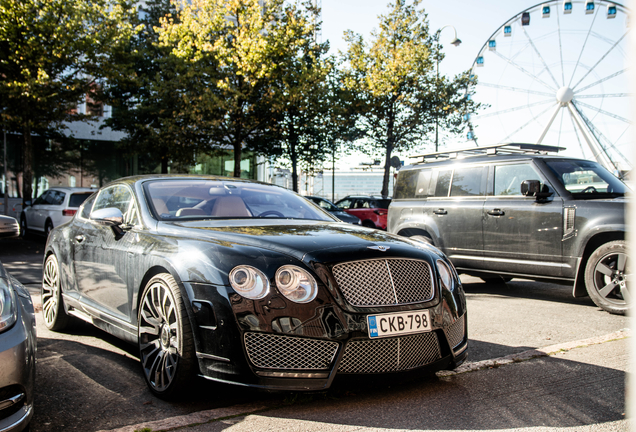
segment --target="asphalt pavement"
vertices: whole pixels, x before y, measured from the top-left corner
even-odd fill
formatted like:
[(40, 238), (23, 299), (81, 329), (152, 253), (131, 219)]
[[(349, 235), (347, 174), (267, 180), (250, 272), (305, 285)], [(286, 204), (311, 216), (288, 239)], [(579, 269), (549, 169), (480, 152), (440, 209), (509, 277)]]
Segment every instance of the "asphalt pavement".
[[(515, 279), (507, 284), (487, 285), (478, 279), (462, 277), (468, 300), (469, 360), (459, 371), (389, 380), (337, 381), (331, 390), (320, 393), (273, 393), (197, 380), (189, 395), (176, 403), (156, 399), (146, 388), (137, 356), (136, 348), (88, 325), (81, 324), (71, 331), (63, 333), (50, 332), (42, 324), (38, 314), (38, 359), (34, 418), (31, 425), (31, 431), (118, 431), (122, 432), (175, 430), (192, 432), (209, 431), (383, 431), (421, 430), (442, 431), (622, 431), (630, 429), (625, 414), (625, 381), (628, 364), (629, 318), (608, 314), (596, 307), (588, 298), (573, 299), (570, 287)], [(8, 270), (29, 288), (35, 303), (39, 303), (39, 290), (44, 239), (0, 240), (0, 259)]]

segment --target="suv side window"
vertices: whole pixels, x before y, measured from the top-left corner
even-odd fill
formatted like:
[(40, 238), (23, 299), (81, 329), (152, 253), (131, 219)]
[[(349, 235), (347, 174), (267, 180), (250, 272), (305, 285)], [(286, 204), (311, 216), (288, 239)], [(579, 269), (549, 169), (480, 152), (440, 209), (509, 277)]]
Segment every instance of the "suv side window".
[(351, 208), (352, 202), (353, 201), (349, 199), (345, 199), (345, 200), (340, 201), (337, 206), (338, 208), (343, 209), (347, 209)]
[(400, 172), (398, 175), (398, 179), (396, 185), (394, 194), (396, 199), (426, 198), (430, 196), (429, 191), (429, 187), (432, 171), (431, 169), (417, 169)]
[(452, 176), (452, 170), (441, 170), (438, 174), (437, 182), (435, 190), (435, 197), (447, 197), (449, 192), (450, 185)]
[(521, 183), (525, 180), (541, 180), (540, 176), (536, 171), (531, 164), (526, 163), (522, 164), (515, 164), (495, 166), (494, 181), (494, 196), (521, 196)]
[(482, 178), (484, 171), (484, 167), (461, 167), (456, 169), (453, 174), (450, 195), (451, 197), (456, 196), (478, 196), (483, 195), (481, 188)]

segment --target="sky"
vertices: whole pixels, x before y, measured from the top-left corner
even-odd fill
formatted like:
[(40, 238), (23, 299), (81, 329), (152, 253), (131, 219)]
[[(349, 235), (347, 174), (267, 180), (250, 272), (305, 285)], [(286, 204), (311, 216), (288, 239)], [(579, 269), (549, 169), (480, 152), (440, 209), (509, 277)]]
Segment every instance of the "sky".
[[(429, 29), (433, 32), (445, 26), (452, 26), (456, 30), (457, 36), (462, 42), (457, 48), (450, 44), (455, 35), (452, 27), (445, 27), (440, 36), (446, 57), (440, 64), (440, 73), (452, 76), (470, 69), (482, 48), (499, 28), (510, 19), (525, 10), (541, 3), (535, 1), (513, 0), (453, 0), (435, 1), (425, 0), (422, 5), (428, 15)], [(379, 14), (387, 14), (389, 1), (384, 0), (322, 0), (322, 41), (329, 40), (332, 53), (346, 50), (347, 46), (343, 39), (343, 31), (350, 30), (363, 35), (367, 40), (372, 30), (377, 27)], [(467, 148), (465, 136), (454, 139), (446, 139), (446, 148)], [(339, 161), (339, 167), (346, 168), (357, 165), (361, 159), (360, 154)], [(535, 14), (532, 23), (532, 30), (536, 30), (540, 24), (556, 23), (554, 11), (551, 19), (542, 20)], [(574, 138), (570, 137), (569, 142), (573, 152), (578, 152), (581, 144), (573, 145)], [(607, 24), (615, 24), (619, 20), (605, 20), (599, 19), (596, 23)], [(529, 108), (534, 112), (525, 112), (526, 116), (539, 115), (534, 108)], [(408, 154), (397, 154), (400, 158), (408, 163)], [(596, 59), (586, 59), (588, 70)], [(615, 100), (605, 99), (605, 108)], [(499, 42), (506, 42), (513, 38), (499, 38)], [(561, 26), (567, 17), (561, 14)], [(523, 142), (529, 142), (538, 138), (532, 137)], [(565, 122), (561, 119), (562, 124), (570, 123), (569, 118)], [(616, 129), (614, 125), (610, 124), (606, 127)], [(480, 142), (480, 145), (495, 144)], [(517, 34), (522, 35), (520, 26)], [(604, 75), (600, 72), (596, 79)], [(370, 156), (361, 158), (371, 160)], [(551, 110), (545, 115), (550, 117)], [(578, 37), (583, 42), (584, 36)], [(433, 151), (427, 147), (426, 152)], [(582, 18), (590, 19), (583, 14)], [(601, 52), (607, 48), (600, 48)], [(592, 99), (585, 99), (589, 103)], [(600, 125), (601, 119), (597, 119)]]

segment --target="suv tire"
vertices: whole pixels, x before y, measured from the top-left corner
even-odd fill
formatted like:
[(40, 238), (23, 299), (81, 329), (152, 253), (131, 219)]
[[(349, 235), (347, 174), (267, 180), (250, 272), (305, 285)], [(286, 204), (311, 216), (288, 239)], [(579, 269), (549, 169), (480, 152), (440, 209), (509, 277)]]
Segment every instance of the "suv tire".
[(604, 244), (597, 248), (587, 261), (585, 272), (585, 285), (589, 296), (597, 306), (610, 313), (624, 315), (629, 307), (627, 295), (628, 259), (625, 241), (613, 241)]

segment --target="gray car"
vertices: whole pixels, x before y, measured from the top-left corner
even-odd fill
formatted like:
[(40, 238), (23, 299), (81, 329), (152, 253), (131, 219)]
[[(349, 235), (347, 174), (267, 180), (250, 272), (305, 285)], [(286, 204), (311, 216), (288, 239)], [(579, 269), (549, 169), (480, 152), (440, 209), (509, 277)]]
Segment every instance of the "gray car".
[(0, 416), (0, 432), (11, 431), (23, 431), (28, 425), (33, 415), (33, 395), (35, 375), (36, 333), (34, 309), (30, 295), (23, 285), (7, 272), (0, 262)]
[(14, 238), (19, 236), (20, 232), (19, 224), (15, 218), (8, 216), (0, 215), (0, 238)]

